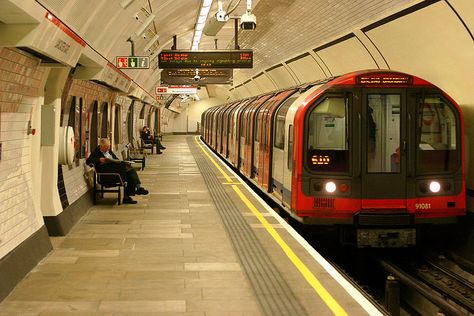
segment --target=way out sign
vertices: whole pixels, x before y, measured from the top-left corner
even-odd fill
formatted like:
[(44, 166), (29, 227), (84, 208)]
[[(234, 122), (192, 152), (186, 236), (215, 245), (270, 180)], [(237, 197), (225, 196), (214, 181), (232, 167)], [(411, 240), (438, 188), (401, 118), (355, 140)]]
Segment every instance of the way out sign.
[(162, 94), (195, 94), (197, 93), (197, 89), (196, 87), (188, 86), (160, 86), (156, 87), (155, 92), (157, 95)]
[(116, 58), (116, 67), (120, 69), (148, 69), (149, 67), (149, 56), (119, 56), (117, 57)]

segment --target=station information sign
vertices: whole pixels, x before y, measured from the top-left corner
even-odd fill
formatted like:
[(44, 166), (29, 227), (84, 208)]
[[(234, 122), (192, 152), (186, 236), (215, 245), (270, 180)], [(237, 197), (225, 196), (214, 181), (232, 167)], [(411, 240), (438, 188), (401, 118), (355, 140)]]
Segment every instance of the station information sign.
[(196, 87), (188, 86), (157, 86), (155, 89), (155, 93), (156, 95), (167, 94), (195, 94), (197, 93), (197, 89)]
[(160, 52), (158, 58), (159, 68), (165, 69), (166, 68), (253, 68), (253, 50), (222, 50), (202, 51), (180, 50), (165, 50)]
[(161, 83), (168, 85), (181, 85), (198, 84), (202, 85), (209, 84), (232, 84), (233, 78), (233, 69), (222, 68), (218, 69), (210, 69), (202, 68), (196, 73), (196, 69), (188, 68), (181, 68), (179, 69), (163, 69), (161, 73)]
[(149, 60), (149, 56), (117, 56), (116, 59), (116, 67), (120, 69), (148, 69), (150, 64)]

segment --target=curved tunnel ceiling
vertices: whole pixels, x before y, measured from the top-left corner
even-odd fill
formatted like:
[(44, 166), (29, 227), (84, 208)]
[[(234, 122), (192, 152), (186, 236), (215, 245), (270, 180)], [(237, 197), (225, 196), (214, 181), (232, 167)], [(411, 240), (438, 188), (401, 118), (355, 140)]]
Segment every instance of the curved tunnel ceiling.
[[(208, 89), (208, 96), (213, 97), (216, 92), (224, 97), (242, 97), (300, 83), (320, 77), (335, 75), (342, 71), (353, 70), (348, 64), (353, 63), (353, 68), (367, 67), (378, 68), (395, 67), (399, 70), (421, 71), (417, 75), (430, 75), (429, 71), (399, 62), (393, 55), (388, 63), (380, 49), (386, 44), (386, 56), (400, 53), (387, 43), (373, 43), (374, 38), (393, 33), (372, 34), (373, 39), (361, 29), (372, 23), (417, 5), (452, 8), (451, 17), (440, 16), (444, 13), (434, 10), (433, 15), (441, 19), (435, 23), (442, 25), (457, 14), (459, 18), (450, 22), (458, 28), (473, 29), (474, 12), (471, 0), (340, 0), (336, 1), (322, 0), (254, 0), (253, 12), (257, 18), (257, 28), (253, 31), (239, 31), (239, 42), (241, 49), (254, 49), (254, 69), (234, 70), (234, 87), (218, 86)], [(56, 16), (83, 39), (96, 52), (113, 64), (116, 56), (131, 55), (131, 44), (127, 39), (134, 40), (135, 55), (151, 55), (151, 66), (150, 70), (122, 70), (152, 96), (155, 86), (159, 84), (160, 74), (156, 59), (158, 52), (171, 47), (173, 35), (178, 36), (178, 49), (189, 49), (202, 0), (96, 0), (92, 1), (76, 0), (28, 0), (18, 7), (39, 4)], [(234, 27), (231, 19), (216, 36), (202, 36), (200, 49), (232, 49), (234, 45)], [(340, 38), (349, 40), (340, 45), (341, 50), (327, 50), (317, 54), (314, 50)], [(137, 36), (135, 33), (150, 14), (154, 15), (153, 23), (145, 30), (144, 35)], [(241, 0), (232, 16), (238, 17), (245, 12), (246, 0)], [(0, 15), (0, 21), (7, 23), (17, 23), (8, 16), (8, 12)], [(228, 8), (236, 4), (238, 0), (223, 0), (224, 8)], [(406, 38), (410, 30), (395, 27), (391, 32), (401, 32)], [(307, 76), (301, 69), (314, 67), (314, 74)], [(213, 15), (217, 10), (217, 1), (213, 1), (209, 15)], [(149, 45), (150, 40), (156, 35), (160, 36), (157, 44)], [(438, 74), (427, 78), (436, 81), (444, 74)], [(341, 52), (342, 60), (334, 60), (334, 54)], [(302, 57), (289, 66), (289, 61), (297, 56)], [(469, 52), (463, 54), (462, 61), (473, 54)], [(455, 35), (455, 41), (469, 33)], [(349, 36), (354, 36), (358, 44), (354, 44)], [(365, 46), (365, 53), (358, 49), (360, 45)], [(417, 24), (408, 24), (404, 22), (407, 26), (418, 28)], [(399, 42), (405, 46), (407, 38)], [(438, 45), (431, 43), (434, 48)]]

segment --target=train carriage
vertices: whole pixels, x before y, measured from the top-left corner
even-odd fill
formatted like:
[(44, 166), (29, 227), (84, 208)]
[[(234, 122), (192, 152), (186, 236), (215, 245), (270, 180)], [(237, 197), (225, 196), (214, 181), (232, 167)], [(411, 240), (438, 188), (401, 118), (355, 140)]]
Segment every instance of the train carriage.
[(259, 110), (268, 101), (272, 95), (270, 94), (266, 94), (259, 97), (257, 101), (252, 103), (248, 110), (244, 114), (244, 120), (246, 123), (244, 127), (243, 136), (243, 161), (241, 169), (244, 175), (252, 179), (254, 175), (253, 153), (254, 143), (253, 141), (256, 128), (255, 117)]
[[(252, 179), (246, 165), (243, 173), (264, 192), (282, 205), (289, 214), (302, 223), (338, 228), (342, 236), (353, 236), (359, 246), (393, 247), (415, 245), (419, 228), (427, 225), (456, 223), (458, 216), (466, 215), (465, 201), (463, 119), (459, 106), (441, 90), (421, 78), (393, 71), (369, 70), (356, 72), (276, 93), (267, 101), (256, 106), (261, 97), (235, 104), (234, 153), (242, 153), (247, 165), (249, 154), (243, 149), (251, 149), (257, 176)], [(248, 126), (254, 126), (252, 147), (245, 145)], [(238, 169), (237, 157), (231, 155), (231, 163)], [(246, 128), (236, 128), (244, 117)], [(204, 133), (203, 140), (209, 142)]]

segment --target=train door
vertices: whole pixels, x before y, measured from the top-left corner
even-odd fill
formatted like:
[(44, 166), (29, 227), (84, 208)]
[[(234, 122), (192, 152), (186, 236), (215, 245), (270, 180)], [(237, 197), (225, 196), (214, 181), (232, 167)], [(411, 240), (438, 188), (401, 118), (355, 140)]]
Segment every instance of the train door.
[(407, 188), (407, 126), (406, 121), (412, 116), (407, 114), (406, 95), (404, 90), (386, 89), (364, 89), (362, 93), (361, 112), (362, 120), (357, 119), (360, 124), (354, 124), (359, 130), (362, 136), (359, 140), (361, 147), (359, 166), (361, 174), (361, 194), (362, 198), (361, 209), (406, 209), (406, 198), (399, 199), (406, 196)]
[(216, 152), (221, 153), (222, 135), (222, 122), (221, 118), (224, 107), (219, 107), (216, 112), (216, 148), (215, 146)]
[(228, 153), (228, 146), (229, 126), (229, 114), (231, 107), (232, 109), (232, 104), (229, 104), (226, 108), (224, 112), (222, 120), (223, 120), (223, 124), (222, 149), (222, 153), (224, 157), (227, 157)]
[(280, 103), (289, 96), (295, 92), (295, 90), (286, 90), (288, 91), (283, 91), (272, 97), (266, 106), (263, 112), (261, 136), (258, 169), (259, 169), (258, 182), (264, 188), (270, 192), (272, 191), (272, 187), (270, 183), (270, 179), (272, 163), (272, 156), (271, 156), (273, 144), (273, 127), (274, 115)]
[[(289, 194), (289, 190), (285, 190), (284, 181), (285, 174), (291, 177), (291, 173), (286, 172), (289, 168), (287, 156), (291, 156), (292, 161), (292, 149), (289, 147), (290, 141), (285, 149), (285, 139), (292, 139), (293, 135), (290, 135), (290, 129), (285, 127), (288, 110), (299, 95), (299, 93), (295, 93), (295, 94), (286, 99), (279, 107), (275, 115), (274, 128), (273, 135), (274, 139), (273, 143), (272, 160), (272, 178), (271, 180), (274, 194), (279, 200), (288, 204), (291, 202), (291, 197)], [(291, 150), (291, 154), (289, 154), (290, 148)]]
[(239, 153), (236, 167), (240, 170), (241, 170), (241, 166), (244, 161), (245, 138), (245, 133), (248, 126), (248, 122), (246, 120), (246, 115), (251, 107), (254, 103), (255, 100), (251, 100), (244, 106), (240, 112), (239, 119), (240, 124), (239, 133), (240, 137), (239, 138), (239, 149), (238, 153)]
[(267, 100), (272, 96), (270, 95), (263, 95), (246, 110), (245, 125), (245, 137), (243, 147), (243, 166), (242, 170), (245, 175), (251, 178), (253, 177), (252, 168), (252, 160), (253, 147), (254, 121), (255, 113), (258, 112), (259, 108), (264, 105)]

